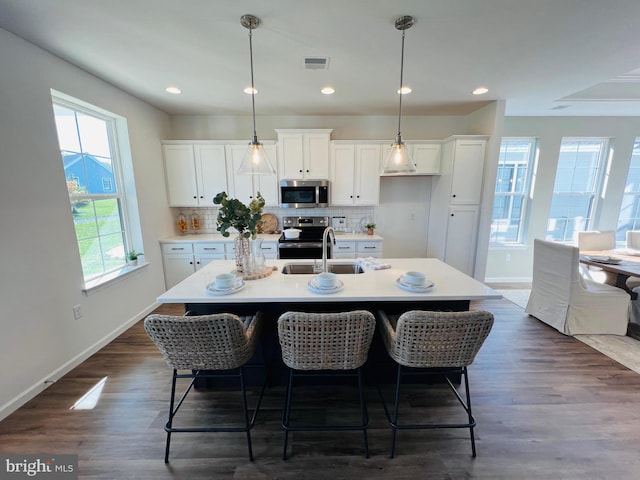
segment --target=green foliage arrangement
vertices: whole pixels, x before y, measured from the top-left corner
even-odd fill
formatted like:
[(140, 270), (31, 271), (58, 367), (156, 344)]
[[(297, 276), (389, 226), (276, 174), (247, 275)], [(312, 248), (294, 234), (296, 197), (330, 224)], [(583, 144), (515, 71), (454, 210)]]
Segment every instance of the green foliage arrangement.
[(217, 219), (217, 229), (225, 238), (230, 236), (229, 228), (235, 228), (243, 237), (255, 239), (257, 235), (257, 228), (261, 221), (261, 217), (265, 201), (260, 192), (257, 193), (257, 198), (253, 199), (248, 206), (237, 199), (229, 199), (227, 193), (223, 191), (217, 194), (213, 200), (213, 203), (220, 206)]
[(376, 228), (376, 224), (374, 223), (367, 223), (365, 227), (368, 229), (374, 229)]

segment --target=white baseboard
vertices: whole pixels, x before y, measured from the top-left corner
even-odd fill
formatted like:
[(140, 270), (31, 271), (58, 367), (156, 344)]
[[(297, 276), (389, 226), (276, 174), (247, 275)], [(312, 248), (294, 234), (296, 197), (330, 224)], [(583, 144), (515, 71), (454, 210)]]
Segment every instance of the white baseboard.
[(107, 345), (144, 317), (157, 308), (160, 304), (154, 303), (141, 311), (133, 317), (128, 320), (119, 327), (67, 362), (54, 370), (48, 375), (0, 407), (0, 420), (5, 418), (32, 399), (94, 354)]

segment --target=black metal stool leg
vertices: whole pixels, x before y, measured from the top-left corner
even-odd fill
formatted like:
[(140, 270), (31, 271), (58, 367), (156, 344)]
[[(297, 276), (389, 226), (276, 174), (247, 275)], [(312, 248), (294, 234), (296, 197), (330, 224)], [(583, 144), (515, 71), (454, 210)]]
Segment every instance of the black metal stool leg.
[[(174, 413), (174, 409), (177, 371), (176, 369), (173, 369), (172, 382), (172, 386), (170, 399), (169, 418), (166, 426), (169, 430), (172, 426), (172, 424)], [(169, 458), (171, 435), (172, 431), (167, 431), (164, 462), (169, 464)]]
[(368, 435), (367, 431), (368, 421), (368, 413), (366, 403), (366, 399), (364, 393), (363, 381), (361, 368), (357, 369), (358, 378), (359, 394), (361, 410), (361, 414), (363, 429), (365, 452), (365, 458), (370, 458), (369, 454)]
[(248, 408), (244, 378), (244, 372), (242, 366), (240, 368), (240, 384), (242, 393), (245, 421), (245, 425), (247, 429), (246, 433), (247, 437), (248, 448), (249, 456), (250, 461), (253, 461), (252, 443), (251, 442), (250, 426), (251, 426), (249, 417)]
[(390, 458), (394, 458), (396, 445), (397, 425), (399, 405), (399, 400), (401, 377), (401, 370), (402, 366), (398, 363), (397, 371), (397, 375), (395, 395), (394, 404), (394, 411), (392, 420), (391, 424), (392, 432), (392, 440)]
[(291, 404), (293, 381), (293, 370), (289, 368), (289, 376), (286, 395), (285, 406), (282, 423), (285, 433), (283, 455), (283, 460), (287, 460), (287, 452), (289, 428), (289, 424)]
[(467, 367), (463, 367), (463, 371), (466, 394), (466, 399), (467, 403), (466, 408), (468, 414), (470, 435), (472, 448), (472, 457), (476, 457), (476, 451), (474, 430), (475, 422), (474, 418), (472, 414), (470, 392), (469, 387)]

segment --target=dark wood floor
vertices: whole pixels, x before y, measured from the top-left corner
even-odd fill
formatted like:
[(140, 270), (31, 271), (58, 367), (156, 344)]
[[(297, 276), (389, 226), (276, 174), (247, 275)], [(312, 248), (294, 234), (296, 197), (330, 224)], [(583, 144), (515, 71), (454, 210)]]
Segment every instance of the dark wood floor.
[[(284, 463), (281, 459), (280, 415), (283, 399), (282, 388), (268, 389), (254, 434), (255, 463), (248, 462), (244, 434), (174, 434), (170, 465), (163, 464), (165, 435), (163, 431), (170, 383), (170, 371), (138, 323), (127, 332), (0, 423), (0, 453), (78, 453), (80, 479), (198, 479), (221, 478), (248, 479), (370, 479), (381, 478), (406, 479), (640, 479), (640, 376), (577, 340), (564, 336), (525, 314), (522, 309), (503, 299), (474, 303), (471, 308), (483, 308), (495, 313), (496, 324), (469, 372), (476, 421), (478, 457), (472, 460), (466, 431), (399, 432), (396, 459), (388, 459), (390, 435), (376, 391), (369, 390), (371, 459), (364, 459), (360, 433), (293, 433), (292, 457)], [(409, 390), (403, 398), (414, 416), (427, 418), (426, 407), (435, 403), (444, 405), (435, 409), (446, 420), (457, 414), (459, 406), (441, 391)], [(102, 378), (107, 377), (99, 402), (93, 410), (69, 410), (74, 402)], [(305, 397), (306, 413), (323, 418), (332, 414), (327, 408), (332, 396), (315, 390)], [(194, 396), (199, 416), (210, 416), (220, 397), (197, 391)], [(163, 312), (180, 313), (180, 306), (164, 306)], [(217, 418), (231, 417), (226, 409)]]

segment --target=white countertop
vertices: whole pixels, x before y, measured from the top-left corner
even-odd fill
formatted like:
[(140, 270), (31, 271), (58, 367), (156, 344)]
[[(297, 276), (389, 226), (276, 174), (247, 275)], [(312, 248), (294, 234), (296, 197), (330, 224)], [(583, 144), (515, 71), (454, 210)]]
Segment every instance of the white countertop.
[[(224, 237), (218, 233), (204, 233), (198, 234), (177, 235), (161, 239), (159, 243), (177, 243), (181, 242), (198, 243), (233, 242), (236, 235), (232, 234), (228, 237)], [(336, 241), (383, 241), (383, 237), (376, 235), (368, 235), (364, 233), (336, 233)], [(259, 234), (257, 238), (261, 238), (267, 241), (277, 241), (281, 235), (279, 232), (278, 234)]]
[[(230, 272), (236, 270), (234, 260), (216, 261), (210, 263), (164, 293), (157, 298), (158, 303), (241, 303), (363, 301), (446, 301), (502, 298), (501, 294), (476, 280), (437, 259), (431, 258), (413, 258), (393, 259), (379, 260), (391, 264), (391, 268), (379, 270), (367, 270), (361, 274), (339, 274), (339, 279), (344, 283), (344, 287), (340, 292), (329, 294), (318, 294), (310, 292), (306, 285), (314, 275), (294, 274), (282, 274), (282, 267), (289, 263), (308, 263), (313, 261), (307, 260), (270, 260), (266, 263), (278, 268), (267, 278), (246, 281), (244, 288), (230, 295), (212, 295), (207, 293), (206, 286), (213, 281), (217, 274)], [(422, 271), (436, 285), (426, 293), (413, 293), (402, 290), (396, 284), (396, 280), (405, 272), (411, 270)], [(328, 263), (345, 264), (350, 260), (331, 259)]]

